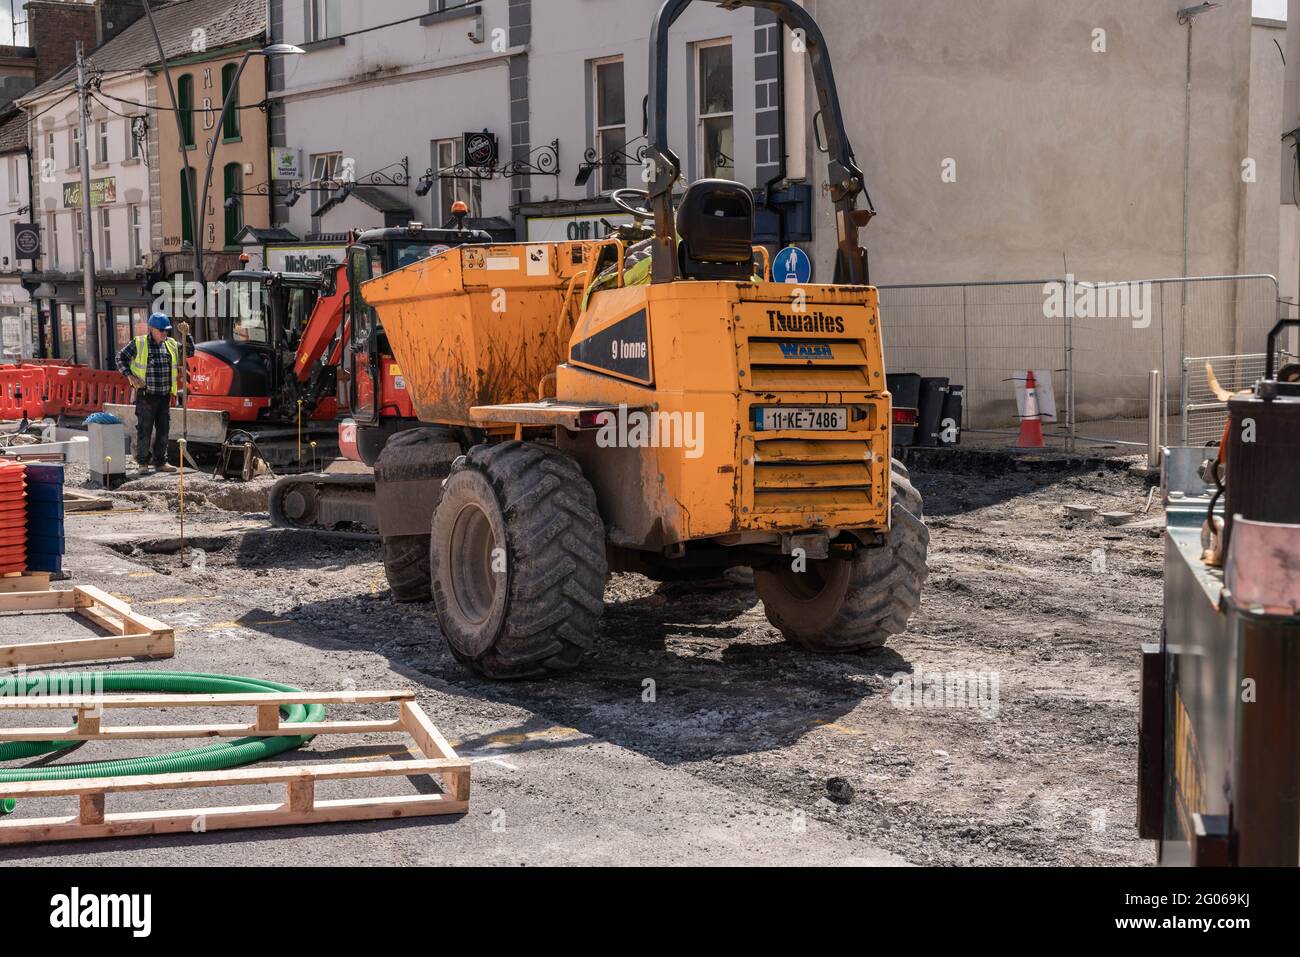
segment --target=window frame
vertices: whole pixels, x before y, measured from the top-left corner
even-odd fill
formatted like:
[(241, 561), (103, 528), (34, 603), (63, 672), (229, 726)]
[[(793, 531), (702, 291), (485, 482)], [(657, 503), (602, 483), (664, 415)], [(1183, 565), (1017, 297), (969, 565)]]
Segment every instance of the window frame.
[[(626, 68), (625, 59), (621, 54), (591, 61), (592, 103), (592, 134), (598, 160), (605, 160), (607, 153), (604, 140), (605, 136), (616, 131), (622, 131), (622, 145), (619, 152), (626, 153), (627, 139)], [(600, 72), (602, 67), (608, 67), (618, 63), (622, 71), (624, 96), (621, 123), (601, 124), (601, 97)], [(620, 162), (617, 166), (603, 161), (599, 173), (598, 192), (606, 194), (628, 186), (626, 165)]]
[[(706, 155), (707, 137), (705, 131), (708, 120), (726, 119), (730, 121), (733, 147), (735, 150), (736, 110), (735, 60), (735, 49), (734, 36), (696, 42), (694, 56), (695, 78), (695, 94), (693, 98), (695, 111), (696, 157), (699, 178), (726, 178), (735, 179), (737, 158), (731, 155), (731, 166), (713, 168), (712, 160)], [(730, 110), (704, 113), (705, 86), (703, 68), (704, 51), (728, 46), (731, 50), (732, 69), (729, 77), (730, 93)], [(722, 176), (728, 170), (731, 176)]]
[(58, 214), (50, 211), (47, 215), (47, 242), (44, 252), (49, 261), (48, 267), (53, 271), (60, 271), (58, 232)]
[(144, 220), (141, 214), (142, 204), (128, 204), (127, 209), (127, 228), (129, 245), (128, 252), (131, 260), (130, 267), (137, 267), (144, 264), (145, 254), (144, 231)]
[(224, 104), (233, 84), (235, 88), (235, 94), (223, 124), (222, 135), (222, 142), (236, 142), (242, 140), (242, 133), (240, 117), (240, 92), (237, 85), (232, 83), (237, 69), (237, 63), (231, 62), (223, 66), (221, 70), (221, 89), (222, 103)]
[(189, 169), (181, 168), (179, 172), (180, 180), (181, 231), (182, 249), (187, 243), (192, 249), (194, 244), (194, 232), (197, 227), (192, 215), (194, 210), (192, 199), (197, 196), (197, 171), (191, 166)]
[(110, 163), (110, 125), (108, 120), (96, 120), (96, 164), (106, 164)]
[(85, 265), (84, 256), (84, 218), (82, 209), (77, 208), (73, 210), (73, 238), (74, 242), (73, 261), (77, 270), (84, 270)]
[(225, 200), (235, 199), (233, 206), (223, 202), (225, 240), (225, 248), (231, 248), (237, 245), (236, 238), (243, 227), (243, 193), (244, 163), (235, 161), (225, 164), (222, 171), (223, 181), (223, 191)]
[(97, 224), (101, 247), (98, 253), (96, 268), (110, 269), (113, 261), (112, 256), (112, 233), (111, 222), (112, 206), (102, 205), (97, 208), (99, 222)]
[[(471, 177), (444, 179), (442, 175), (445, 170), (454, 170), (465, 165), (464, 141), (463, 136), (436, 138), (432, 143), (434, 172), (437, 179), (437, 195), (434, 200), (433, 217), (436, 227), (442, 227), (452, 219), (450, 209), (456, 200), (464, 200), (469, 208), (469, 218), (479, 218), (482, 214), (482, 189), (481, 180)], [(442, 164), (442, 148), (445, 144), (453, 148), (454, 161), (449, 167)]]
[(311, 213), (312, 217), (319, 216), (319, 210), (329, 199), (327, 194), (337, 188), (339, 182), (337, 178), (342, 163), (343, 155), (342, 150), (330, 150), (310, 155), (312, 192)]
[[(307, 0), (308, 8), (308, 42), (318, 42), (337, 37), (342, 33), (342, 5), (340, 0)], [(330, 22), (331, 18), (335, 21), (332, 32)]]
[(189, 73), (185, 73), (176, 79), (177, 102), (180, 115), (183, 141), (182, 146), (186, 149), (196, 148), (194, 113), (194, 76)]
[(69, 148), (69, 153), (70, 163), (69, 170), (79, 170), (81, 165), (82, 157), (82, 148), (79, 125), (75, 124), (70, 127)]

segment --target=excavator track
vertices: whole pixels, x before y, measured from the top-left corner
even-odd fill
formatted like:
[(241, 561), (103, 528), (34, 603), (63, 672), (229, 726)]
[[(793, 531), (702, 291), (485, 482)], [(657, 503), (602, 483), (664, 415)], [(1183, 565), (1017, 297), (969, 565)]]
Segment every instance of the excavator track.
[(379, 541), (374, 476), (371, 472), (355, 474), (304, 474), (285, 476), (273, 485), (269, 494), (269, 508), (272, 525), (276, 527), (326, 532), (345, 537), (371, 541)]

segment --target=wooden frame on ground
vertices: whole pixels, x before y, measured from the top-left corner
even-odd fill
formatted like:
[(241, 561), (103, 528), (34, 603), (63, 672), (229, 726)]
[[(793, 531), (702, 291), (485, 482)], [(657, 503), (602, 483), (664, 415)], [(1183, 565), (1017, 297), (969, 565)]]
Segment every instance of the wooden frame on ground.
[[(78, 814), (63, 817), (0, 820), (0, 845), (21, 843), (385, 819), (468, 812), (470, 789), (470, 762), (460, 758), (408, 691), (344, 691), (319, 693), (302, 692), (223, 695), (95, 695), (0, 698), (0, 709), (76, 710), (77, 728), (0, 728), (0, 742), (47, 740), (96, 740), (378, 733), (405, 733), (412, 741), (412, 760), (352, 761), (134, 776), (0, 784), (0, 796), (17, 798), (74, 797), (79, 800)], [(107, 813), (107, 795), (125, 792), (161, 792), (260, 784), (283, 784), (286, 794), (283, 803)], [(256, 720), (242, 724), (103, 727), (103, 715), (117, 708), (252, 707)], [(326, 781), (426, 776), (439, 779), (441, 793), (326, 800), (316, 799), (316, 783)], [(280, 724), (280, 708), (286, 704), (397, 704), (395, 718), (365, 721), (333, 721)]]
[(48, 591), (48, 575), (0, 580), (2, 582), (28, 580), (28, 591), (9, 592), (0, 584), (0, 614), (8, 612), (55, 611), (74, 612), (109, 632), (111, 636), (0, 645), (0, 668), (130, 657), (170, 658), (175, 654), (174, 630), (166, 624), (133, 611), (130, 605), (93, 586), (78, 586), (64, 590)]

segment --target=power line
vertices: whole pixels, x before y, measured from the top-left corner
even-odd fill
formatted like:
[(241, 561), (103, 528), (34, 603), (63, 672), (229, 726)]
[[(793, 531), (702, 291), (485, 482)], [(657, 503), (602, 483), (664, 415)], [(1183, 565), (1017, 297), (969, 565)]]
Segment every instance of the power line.
[[(128, 99), (103, 91), (101, 87), (96, 86), (95, 93), (127, 105), (154, 112), (185, 112), (187, 111), (178, 111), (170, 107), (159, 105), (151, 105)], [(263, 100), (256, 103), (232, 106), (232, 109), (245, 110), (251, 110), (255, 109), (265, 111), (268, 105), (268, 100)], [(216, 110), (215, 104), (211, 109), (198, 106), (192, 107), (188, 112), (207, 112)]]

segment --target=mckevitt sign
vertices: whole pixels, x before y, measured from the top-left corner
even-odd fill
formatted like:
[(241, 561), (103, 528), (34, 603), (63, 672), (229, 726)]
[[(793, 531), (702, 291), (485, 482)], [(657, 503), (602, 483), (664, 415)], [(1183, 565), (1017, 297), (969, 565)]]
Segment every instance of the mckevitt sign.
[[(91, 181), (91, 201), (93, 205), (99, 205), (115, 203), (117, 199), (115, 177), (105, 177)], [(68, 208), (82, 206), (82, 191), (80, 182), (64, 183), (63, 192), (63, 198), (64, 206)]]
[(322, 272), (342, 262), (346, 251), (346, 244), (334, 245), (306, 246), (267, 246), (264, 253), (265, 269), (274, 272), (308, 273), (313, 274)]

